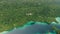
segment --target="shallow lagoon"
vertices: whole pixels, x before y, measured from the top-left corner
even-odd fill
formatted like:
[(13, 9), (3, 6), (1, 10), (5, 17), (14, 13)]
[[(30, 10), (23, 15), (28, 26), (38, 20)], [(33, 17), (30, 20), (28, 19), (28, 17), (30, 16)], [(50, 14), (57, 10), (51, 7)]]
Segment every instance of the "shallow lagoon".
[[(54, 30), (52, 30), (52, 26), (55, 25), (59, 30), (60, 28), (60, 24), (54, 23), (56, 22), (53, 22), (49, 25), (45, 23), (37, 22), (34, 23), (34, 21), (31, 21), (29, 22), (22, 27), (16, 28), (11, 31), (7, 32), (9, 31), (5, 31), (0, 34), (43, 34), (41, 33), (46, 34), (47, 34), (48, 31), (53, 34), (56, 34)], [(55, 19), (60, 23), (60, 18), (58, 17)]]

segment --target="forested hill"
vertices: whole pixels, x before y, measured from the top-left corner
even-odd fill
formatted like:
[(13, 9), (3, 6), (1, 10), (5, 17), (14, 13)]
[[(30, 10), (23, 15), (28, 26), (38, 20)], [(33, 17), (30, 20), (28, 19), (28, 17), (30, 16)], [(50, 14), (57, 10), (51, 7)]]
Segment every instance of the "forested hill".
[(22, 25), (29, 21), (36, 21), (47, 22), (49, 25), (52, 21), (56, 21), (55, 18), (56, 17), (60, 17), (60, 6), (58, 5), (56, 5), (55, 1), (49, 0), (0, 0), (0, 31), (9, 30), (14, 28), (15, 27), (21, 26)]

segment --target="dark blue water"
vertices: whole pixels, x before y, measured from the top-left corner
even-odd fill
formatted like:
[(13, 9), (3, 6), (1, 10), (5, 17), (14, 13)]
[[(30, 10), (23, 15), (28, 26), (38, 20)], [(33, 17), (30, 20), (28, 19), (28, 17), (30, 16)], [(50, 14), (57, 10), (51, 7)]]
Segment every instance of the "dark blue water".
[(23, 29), (17, 29), (8, 33), (9, 34), (33, 34), (40, 33), (44, 33), (48, 32), (49, 31), (47, 30), (52, 31), (51, 26), (52, 25), (43, 24), (45, 25), (41, 24), (36, 24), (29, 26)]
[[(6, 34), (39, 34), (37, 33), (42, 34), (46, 34), (48, 31), (52, 33), (53, 34), (55, 34), (54, 29), (53, 31), (52, 26), (54, 25), (58, 26), (56, 27), (60, 29), (60, 25), (54, 24), (51, 24), (49, 25), (45, 23), (35, 22), (37, 23), (30, 25), (32, 24), (28, 24), (26, 25), (27, 27), (19, 29), (21, 28), (19, 28), (14, 30)], [(28, 27), (28, 25), (29, 25), (29, 26)]]
[[(52, 28), (53, 24), (54, 25), (59, 29), (60, 29), (60, 23), (59, 25), (60, 21), (60, 18), (58, 16), (56, 19), (59, 23), (58, 24), (54, 22), (53, 22), (49, 25), (45, 23), (37, 22), (31, 21), (26, 24), (22, 27), (15, 29), (6, 33), (7, 34), (48, 34), (48, 32), (52, 33), (53, 34), (57, 34), (55, 32)], [(2, 33), (5, 34), (5, 33), (6, 32)]]

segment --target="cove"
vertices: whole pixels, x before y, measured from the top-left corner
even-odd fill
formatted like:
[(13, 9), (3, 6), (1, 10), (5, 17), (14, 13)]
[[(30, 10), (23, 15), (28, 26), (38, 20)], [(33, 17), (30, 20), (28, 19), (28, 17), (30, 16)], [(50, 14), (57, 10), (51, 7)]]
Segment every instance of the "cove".
[(59, 29), (60, 29), (60, 24), (59, 25), (60, 22), (60, 18), (58, 17), (57, 16), (56, 21), (59, 22), (58, 24), (55, 22), (53, 22), (49, 25), (45, 23), (40, 22), (36, 22), (32, 21), (26, 22), (28, 23), (22, 26), (24, 27), (14, 28), (13, 30), (9, 31), (5, 31), (1, 33), (0, 34), (48, 34), (48, 32), (51, 34), (56, 34), (56, 33), (52, 28), (53, 24), (54, 25)]
[(6, 33), (2, 33), (5, 34), (41, 34), (46, 33), (47, 34), (48, 31), (52, 33), (56, 33), (52, 30), (52, 27), (51, 29), (52, 25), (53, 24), (49, 25), (45, 23), (37, 22), (31, 21), (29, 22), (22, 27), (16, 28), (18, 29), (13, 29), (13, 30)]

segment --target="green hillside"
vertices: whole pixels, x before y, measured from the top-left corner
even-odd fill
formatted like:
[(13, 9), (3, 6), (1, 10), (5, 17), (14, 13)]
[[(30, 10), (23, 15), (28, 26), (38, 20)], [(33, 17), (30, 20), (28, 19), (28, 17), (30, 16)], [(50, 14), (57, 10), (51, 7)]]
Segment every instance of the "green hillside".
[[(57, 5), (53, 3), (55, 2), (48, 0), (50, 1), (44, 0), (32, 0), (34, 1), (30, 0), (0, 0), (0, 32), (7, 30), (13, 29), (15, 27), (21, 26), (25, 24), (26, 22), (30, 21), (34, 21), (47, 22), (47, 24), (49, 24), (54, 21), (56, 22), (55, 17), (60, 17), (60, 5)], [(51, 2), (52, 2), (52, 3), (51, 4)]]

